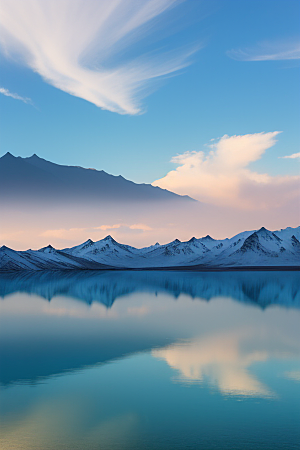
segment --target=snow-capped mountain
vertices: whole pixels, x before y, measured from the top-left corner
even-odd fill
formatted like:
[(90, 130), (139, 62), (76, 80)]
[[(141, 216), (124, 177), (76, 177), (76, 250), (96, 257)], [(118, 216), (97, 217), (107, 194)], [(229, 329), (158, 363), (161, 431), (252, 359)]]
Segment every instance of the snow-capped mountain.
[(116, 241), (109, 235), (105, 238), (97, 242), (94, 242), (90, 239), (78, 246), (71, 248), (64, 249), (63, 252), (73, 256), (84, 258), (90, 261), (94, 261), (98, 263), (102, 263), (107, 264), (106, 261), (110, 261), (110, 264), (123, 266), (125, 262), (139, 256), (139, 250), (133, 247), (126, 245), (121, 244)]
[(229, 239), (217, 240), (207, 236), (198, 239), (194, 237), (184, 243), (177, 239), (167, 244), (161, 245), (157, 243), (149, 247), (140, 249), (119, 243), (110, 236), (96, 242), (89, 240), (75, 247), (57, 250), (51, 246), (45, 247), (39, 250), (15, 251), (4, 246), (0, 248), (0, 270), (5, 271), (15, 270), (72, 269), (152, 268), (182, 267), (203, 268), (290, 266), (300, 266), (300, 227), (271, 232), (263, 227), (259, 230), (243, 232)]
[(46, 247), (39, 250), (15, 251), (3, 245), (0, 249), (0, 271), (29, 270), (48, 270), (81, 269), (107, 269), (112, 267), (94, 262), (75, 256), (66, 254), (63, 252), (55, 249), (51, 246)]

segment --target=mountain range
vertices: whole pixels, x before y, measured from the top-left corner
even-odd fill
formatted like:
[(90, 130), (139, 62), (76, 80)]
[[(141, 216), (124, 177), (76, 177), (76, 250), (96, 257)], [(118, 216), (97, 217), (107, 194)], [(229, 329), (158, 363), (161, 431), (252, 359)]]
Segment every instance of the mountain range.
[(74, 247), (58, 250), (49, 245), (38, 250), (16, 251), (4, 246), (0, 247), (0, 271), (29, 270), (46, 270), (97, 269), (101, 270), (118, 269), (180, 268), (201, 269), (252, 267), (300, 267), (300, 227), (294, 228), (290, 227), (272, 232), (263, 227), (254, 231), (245, 231), (229, 239), (216, 240), (208, 235), (198, 239), (194, 237), (187, 241), (183, 242), (177, 239), (167, 244), (161, 245), (157, 243), (149, 247), (139, 249), (131, 246), (119, 243), (110, 236), (96, 242), (90, 239), (83, 243)]
[(187, 196), (181, 196), (167, 190), (147, 184), (138, 184), (119, 176), (110, 175), (102, 170), (88, 169), (82, 167), (59, 165), (48, 161), (39, 157), (35, 154), (28, 158), (16, 157), (8, 152), (0, 159), (0, 179), (1, 203), (26, 201), (31, 203), (38, 202), (49, 203), (66, 202), (70, 204), (77, 204), (82, 201), (91, 203), (112, 202), (160, 202), (164, 201), (171, 202), (187, 202), (196, 201)]

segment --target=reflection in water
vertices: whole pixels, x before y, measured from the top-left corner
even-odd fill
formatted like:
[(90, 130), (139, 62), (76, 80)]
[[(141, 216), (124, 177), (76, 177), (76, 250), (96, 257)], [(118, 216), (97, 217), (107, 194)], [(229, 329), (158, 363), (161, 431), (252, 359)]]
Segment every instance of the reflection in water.
[(230, 272), (222, 273), (136, 272), (104, 272), (9, 274), (0, 276), (0, 362), (1, 401), (0, 406), (1, 432), (0, 447), (4, 449), (47, 450), (142, 449), (246, 449), (279, 450), (296, 448), (300, 439), (299, 425), (300, 411), (300, 320), (299, 274), (295, 272)]
[(296, 381), (299, 382), (300, 382), (300, 370), (298, 371), (290, 371), (285, 373), (285, 375), (286, 377)]
[(183, 379), (189, 381), (200, 381), (206, 378), (210, 383), (218, 386), (222, 393), (236, 395), (250, 395), (260, 397), (266, 397), (270, 396), (270, 391), (252, 375), (248, 371), (248, 367), (252, 364), (259, 361), (265, 361), (269, 355), (263, 351), (259, 351), (248, 354), (242, 354), (238, 348), (240, 336), (226, 335), (206, 339), (198, 341), (192, 341), (184, 345), (176, 345), (170, 348), (152, 351), (154, 356), (165, 359), (171, 367), (180, 371)]
[(193, 298), (199, 298), (207, 300), (216, 297), (229, 297), (239, 301), (256, 303), (262, 307), (272, 304), (300, 307), (300, 279), (299, 272), (246, 272), (208, 272), (144, 271), (118, 271), (102, 272), (96, 271), (28, 272), (24, 271), (18, 273), (0, 274), (0, 298), (15, 292), (33, 293), (49, 300), (56, 296), (61, 295), (79, 299), (87, 303), (100, 302), (109, 307), (119, 298), (135, 292), (162, 293), (168, 293), (176, 298), (181, 294), (186, 294)]
[[(228, 332), (191, 340), (186, 343), (181, 343), (162, 349), (157, 349), (152, 351), (153, 356), (163, 359), (173, 368), (178, 370), (181, 375), (180, 381), (191, 382), (208, 380), (210, 384), (217, 386), (222, 393), (229, 395), (236, 395), (262, 397), (269, 397), (275, 395), (250, 372), (250, 368), (254, 363), (267, 361), (273, 358), (282, 359), (300, 359), (300, 342), (290, 342), (276, 333), (266, 336), (270, 331), (267, 327), (264, 339), (256, 340), (257, 329), (253, 327), (234, 330)], [(295, 379), (299, 376), (299, 372), (289, 372), (288, 376)], [(273, 339), (271, 349), (269, 344), (271, 339)]]

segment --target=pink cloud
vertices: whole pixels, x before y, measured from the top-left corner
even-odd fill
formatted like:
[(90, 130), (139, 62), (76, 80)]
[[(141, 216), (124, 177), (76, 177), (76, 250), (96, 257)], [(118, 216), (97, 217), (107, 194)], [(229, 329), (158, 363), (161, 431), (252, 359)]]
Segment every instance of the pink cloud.
[(258, 133), (239, 136), (224, 136), (215, 143), (210, 145), (211, 149), (208, 154), (202, 151), (187, 152), (172, 159), (175, 164), (179, 165), (176, 170), (170, 171), (165, 177), (154, 182), (153, 185), (170, 190), (182, 195), (189, 195), (198, 200), (209, 204), (221, 206), (225, 205), (243, 210), (248, 209), (252, 210), (270, 208), (281, 206), (287, 201), (299, 198), (299, 176), (279, 176), (273, 177), (266, 173), (259, 173), (252, 170), (248, 167), (250, 163), (259, 160), (266, 150), (275, 145), (279, 131), (266, 133)]

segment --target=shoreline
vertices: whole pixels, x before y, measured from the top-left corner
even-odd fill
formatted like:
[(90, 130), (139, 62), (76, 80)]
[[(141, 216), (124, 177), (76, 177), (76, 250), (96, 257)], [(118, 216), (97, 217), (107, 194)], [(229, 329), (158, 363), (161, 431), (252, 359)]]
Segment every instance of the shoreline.
[(283, 272), (292, 271), (300, 271), (300, 266), (240, 266), (232, 267), (228, 266), (224, 267), (214, 266), (204, 266), (198, 265), (196, 266), (178, 266), (158, 267), (136, 268), (120, 267), (98, 268), (83, 268), (61, 269), (63, 268), (55, 269), (38, 269), (36, 270), (32, 269), (0, 270), (0, 275), (6, 274), (23, 273), (34, 273), (57, 272), (81, 272), (88, 271), (86, 272), (95, 271), (104, 272), (119, 271), (156, 271), (201, 272), (229, 272), (250, 271), (248, 272), (275, 271)]

